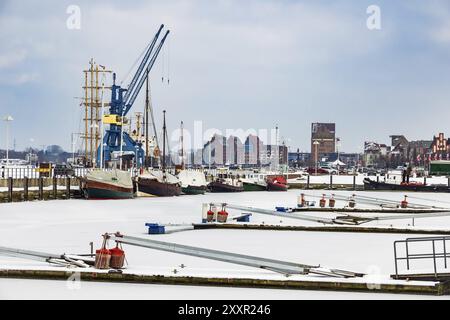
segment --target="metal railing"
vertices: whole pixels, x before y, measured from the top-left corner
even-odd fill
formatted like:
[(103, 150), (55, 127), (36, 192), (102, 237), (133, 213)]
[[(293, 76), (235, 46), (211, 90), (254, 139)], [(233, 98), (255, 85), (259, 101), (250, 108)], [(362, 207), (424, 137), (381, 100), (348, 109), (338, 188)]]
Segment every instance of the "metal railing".
[[(404, 240), (395, 241), (394, 244), (395, 272), (398, 278), (398, 261), (406, 261), (406, 267), (409, 272), (411, 266), (411, 262), (417, 260), (432, 260), (433, 264), (433, 269), (435, 278), (437, 278), (439, 273), (438, 270), (438, 263), (442, 258), (444, 265), (444, 269), (448, 268), (447, 258), (450, 258), (450, 252), (447, 251), (447, 241), (450, 241), (450, 236), (441, 236), (437, 237), (433, 237), (411, 238)], [(429, 247), (426, 248), (430, 251), (425, 252), (415, 253), (414, 249), (412, 246), (412, 244), (422, 243), (423, 244), (429, 243)], [(404, 244), (405, 252), (405, 256), (398, 256), (398, 246)]]
[[(11, 178), (16, 179), (22, 179), (26, 178), (33, 179), (37, 179), (44, 175), (39, 172), (39, 168), (29, 166), (31, 167), (20, 167), (0, 168), (0, 180), (5, 179)], [(74, 172), (73, 176), (78, 177), (84, 176), (88, 172), (93, 169), (87, 168), (72, 168), (73, 172)], [(60, 175), (55, 173), (55, 168), (51, 168), (49, 172), (45, 174), (45, 177), (60, 177)]]

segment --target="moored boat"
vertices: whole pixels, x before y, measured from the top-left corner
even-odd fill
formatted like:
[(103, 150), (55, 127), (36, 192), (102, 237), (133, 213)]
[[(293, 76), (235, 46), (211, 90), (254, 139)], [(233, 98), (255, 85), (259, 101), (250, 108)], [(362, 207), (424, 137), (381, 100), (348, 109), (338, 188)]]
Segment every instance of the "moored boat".
[(266, 191), (267, 189), (267, 184), (265, 178), (265, 176), (261, 174), (250, 174), (241, 179), (241, 180), (243, 184), (244, 191), (248, 192), (257, 191)]
[(267, 177), (267, 190), (270, 191), (287, 191), (288, 189), (288, 187), (286, 179), (282, 176), (276, 176), (274, 177)]
[(145, 173), (139, 176), (137, 182), (138, 192), (153, 196), (162, 197), (170, 197), (177, 196), (181, 195), (181, 186), (180, 182), (177, 177), (169, 173), (158, 170), (154, 170)]
[(247, 181), (243, 181), (243, 187), (244, 191), (248, 192), (261, 191), (266, 191), (267, 189), (267, 185), (264, 185), (257, 182)]
[(421, 183), (414, 182), (397, 184), (392, 183), (380, 182), (374, 181), (368, 178), (364, 178), (364, 190), (368, 190), (391, 191), (399, 191), (422, 192), (429, 192), (446, 193), (450, 193), (450, 187), (447, 185), (429, 185)]
[(208, 188), (210, 192), (215, 193), (222, 193), (239, 192), (243, 192), (244, 190), (242, 183), (243, 182), (237, 181), (233, 180), (235, 179), (225, 178), (218, 178), (218, 179), (210, 183), (209, 182)]
[(178, 178), (180, 181), (182, 189), (182, 193), (188, 195), (194, 195), (205, 194), (207, 188), (207, 184), (204, 173), (196, 171), (183, 170), (178, 174)]
[(88, 173), (86, 175), (82, 180), (82, 188), (85, 198), (90, 199), (132, 199), (134, 194), (133, 185), (130, 172), (118, 170), (108, 171), (102, 171), (96, 170)]
[(178, 178), (170, 173), (166, 169), (166, 140), (167, 136), (166, 119), (166, 112), (164, 109), (163, 114), (163, 142), (162, 165), (162, 170), (152, 170), (145, 173), (139, 176), (137, 180), (138, 193), (143, 193), (149, 195), (160, 197), (170, 197), (177, 196), (181, 195), (181, 184)]

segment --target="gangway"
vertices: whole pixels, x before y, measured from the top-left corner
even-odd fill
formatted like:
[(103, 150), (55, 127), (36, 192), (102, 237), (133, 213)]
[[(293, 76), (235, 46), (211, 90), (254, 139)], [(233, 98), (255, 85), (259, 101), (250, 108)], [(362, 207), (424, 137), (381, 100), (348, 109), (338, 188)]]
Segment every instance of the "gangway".
[(26, 250), (4, 247), (0, 247), (0, 255), (3, 256), (13, 257), (43, 262), (60, 266), (68, 267), (72, 266), (75, 267), (88, 268), (94, 264), (94, 259), (83, 256), (64, 254), (59, 255), (57, 254)]
[(104, 237), (119, 244), (124, 244), (152, 249), (202, 258), (251, 267), (268, 270), (287, 275), (299, 274), (301, 275), (314, 274), (332, 277), (343, 278), (358, 277), (362, 277), (363, 274), (341, 270), (323, 268), (319, 266), (314, 266), (270, 259), (240, 254), (202, 248), (141, 238), (128, 236), (123, 235), (119, 233), (113, 234), (105, 234)]
[[(300, 220), (315, 222), (327, 224), (333, 224), (337, 223), (335, 219), (321, 218), (300, 214), (295, 214), (287, 212), (279, 212), (274, 210), (257, 208), (237, 205), (231, 204), (210, 204), (214, 206), (222, 207), (236, 210), (240, 210), (246, 212), (256, 213), (266, 215), (276, 216), (286, 218), (290, 218)], [(344, 221), (340, 224), (353, 224)]]
[(241, 210), (245, 212), (249, 212), (285, 218), (290, 218), (300, 220), (332, 225), (352, 225), (354, 226), (376, 221), (401, 220), (423, 218), (430, 218), (450, 216), (450, 210), (441, 212), (420, 213), (408, 214), (401, 214), (380, 216), (358, 215), (356, 212), (351, 214), (345, 214), (339, 213), (339, 215), (334, 218), (326, 218), (289, 212), (281, 212), (273, 210), (250, 207), (223, 203), (218, 204), (212, 203), (211, 206), (217, 206), (219, 207), (237, 210)]

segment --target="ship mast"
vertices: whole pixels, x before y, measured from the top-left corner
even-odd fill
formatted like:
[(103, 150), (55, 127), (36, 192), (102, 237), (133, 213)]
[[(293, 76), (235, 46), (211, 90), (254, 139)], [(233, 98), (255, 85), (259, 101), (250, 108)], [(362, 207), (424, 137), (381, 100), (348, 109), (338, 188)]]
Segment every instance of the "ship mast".
[(146, 151), (145, 156), (146, 154), (145, 162), (144, 166), (149, 166), (149, 161), (150, 157), (149, 152), (149, 113), (150, 109), (149, 92), (149, 79), (147, 76), (146, 87), (146, 92), (145, 111), (145, 135)]
[(166, 112), (164, 109), (163, 114), (163, 145), (162, 164), (162, 170), (165, 177), (166, 167)]
[(181, 142), (180, 140), (181, 146), (181, 169), (183, 170), (185, 169), (184, 156), (184, 123), (185, 122), (181, 121)]

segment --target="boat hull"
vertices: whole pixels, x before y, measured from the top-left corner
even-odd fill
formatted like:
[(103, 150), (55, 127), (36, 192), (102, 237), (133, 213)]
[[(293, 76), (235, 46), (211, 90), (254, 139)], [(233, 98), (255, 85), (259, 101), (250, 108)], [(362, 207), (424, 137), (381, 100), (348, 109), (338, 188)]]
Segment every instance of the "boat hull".
[(287, 180), (283, 177), (285, 176), (273, 176), (267, 178), (267, 189), (268, 191), (272, 191), (283, 192), (288, 190)]
[(243, 192), (244, 190), (245, 189), (241, 186), (235, 186), (224, 183), (217, 182), (213, 182), (208, 185), (208, 187), (209, 191), (213, 193), (224, 193), (239, 192)]
[(182, 193), (188, 195), (202, 195), (206, 193), (207, 187), (205, 186), (188, 186), (182, 188)]
[(143, 193), (159, 197), (170, 197), (182, 195), (181, 194), (182, 191), (180, 186), (176, 184), (172, 184), (160, 182), (156, 180), (139, 178), (138, 183), (138, 190)]
[(282, 192), (284, 192), (288, 190), (288, 186), (284, 184), (278, 183), (268, 182), (267, 187), (267, 191)]
[(99, 199), (129, 199), (133, 198), (133, 188), (126, 188), (122, 187), (112, 184), (104, 183), (93, 181), (85, 181), (84, 191), (85, 197), (92, 200)]
[(373, 181), (369, 179), (364, 179), (364, 190), (368, 190), (391, 191), (398, 191), (421, 192), (429, 192), (446, 193), (450, 193), (450, 188), (445, 185), (438, 185), (404, 184), (392, 184), (383, 182), (379, 182)]
[(267, 187), (265, 186), (253, 183), (249, 183), (245, 182), (243, 184), (244, 191), (248, 192), (261, 191), (266, 191), (267, 189)]

